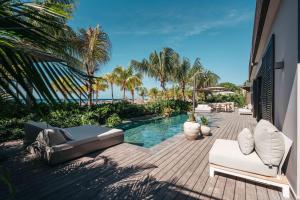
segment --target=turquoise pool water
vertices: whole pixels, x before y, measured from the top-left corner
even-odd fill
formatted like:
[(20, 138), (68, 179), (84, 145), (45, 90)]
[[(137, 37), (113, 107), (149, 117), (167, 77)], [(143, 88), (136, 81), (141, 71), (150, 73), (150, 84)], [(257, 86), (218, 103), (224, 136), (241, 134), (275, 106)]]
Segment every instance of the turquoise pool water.
[(135, 127), (132, 128), (128, 127), (125, 130), (125, 142), (136, 144), (144, 147), (148, 148), (160, 143), (168, 138), (169, 138), (177, 134), (182, 132), (183, 128), (183, 123), (187, 120), (188, 116), (184, 114), (182, 115), (178, 115), (173, 117), (161, 119), (152, 120), (143, 124), (139, 125), (135, 124)]

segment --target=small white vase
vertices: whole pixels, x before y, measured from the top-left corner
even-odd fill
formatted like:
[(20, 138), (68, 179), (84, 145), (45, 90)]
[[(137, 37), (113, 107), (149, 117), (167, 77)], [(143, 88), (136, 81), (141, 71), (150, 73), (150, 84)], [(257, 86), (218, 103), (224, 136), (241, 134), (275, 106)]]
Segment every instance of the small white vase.
[(208, 136), (210, 133), (211, 129), (207, 126), (201, 125), (201, 132), (203, 135)]
[(200, 131), (200, 124), (196, 122), (185, 122), (184, 125), (184, 133), (185, 137), (189, 140), (196, 140), (198, 138)]

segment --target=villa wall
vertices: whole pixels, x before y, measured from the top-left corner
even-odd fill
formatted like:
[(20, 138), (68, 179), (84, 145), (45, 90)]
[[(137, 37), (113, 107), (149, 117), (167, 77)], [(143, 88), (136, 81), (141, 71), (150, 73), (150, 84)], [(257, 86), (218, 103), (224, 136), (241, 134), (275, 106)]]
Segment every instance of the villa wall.
[[(268, 39), (264, 41), (265, 46), (263, 52), (264, 52), (269, 41), (273, 33), (275, 36), (275, 62), (284, 61), (284, 69), (275, 69), (274, 117), (274, 122), (277, 127), (291, 139), (294, 141), (287, 168), (287, 176), (294, 191), (300, 198), (300, 149), (298, 146), (300, 138), (299, 130), (300, 126), (300, 112), (296, 112), (300, 109), (296, 106), (300, 104), (300, 98), (297, 98), (300, 84), (297, 79), (298, 74), (300, 74), (297, 63), (298, 63), (298, 0), (283, 0), (281, 2), (275, 18), (272, 25), (268, 33)], [(263, 53), (259, 55), (258, 69), (261, 64), (261, 60)], [(271, 21), (265, 23), (272, 23)]]

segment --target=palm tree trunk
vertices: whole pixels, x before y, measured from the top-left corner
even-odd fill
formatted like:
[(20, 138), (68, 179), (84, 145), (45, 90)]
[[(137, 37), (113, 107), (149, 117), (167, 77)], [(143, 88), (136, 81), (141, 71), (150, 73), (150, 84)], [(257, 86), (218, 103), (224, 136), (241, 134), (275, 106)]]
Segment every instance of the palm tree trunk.
[(123, 100), (125, 100), (125, 95), (126, 89), (124, 87), (123, 92)]
[(97, 91), (96, 94), (96, 101), (98, 105), (99, 99), (98, 100), (99, 95), (99, 91)]
[(167, 97), (167, 91), (165, 86), (165, 82), (163, 81), (161, 81), (161, 87), (163, 90), (163, 96), (166, 97)]
[(177, 98), (175, 85), (173, 83), (173, 100), (176, 100)]
[(91, 106), (93, 102), (93, 91), (92, 84), (92, 80), (90, 79), (88, 83), (88, 106)]
[(131, 91), (132, 97), (132, 103), (134, 103), (134, 90)]
[(183, 97), (183, 101), (185, 101), (185, 85), (182, 85), (182, 89), (181, 87)]
[(111, 93), (112, 99), (112, 103), (114, 103), (114, 99), (113, 88), (113, 83), (111, 83)]

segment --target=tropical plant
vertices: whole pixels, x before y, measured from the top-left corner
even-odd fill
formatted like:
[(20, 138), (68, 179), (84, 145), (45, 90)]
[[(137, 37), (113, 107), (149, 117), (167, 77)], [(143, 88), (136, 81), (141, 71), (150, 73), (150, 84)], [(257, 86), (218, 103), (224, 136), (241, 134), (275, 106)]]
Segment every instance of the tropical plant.
[(110, 72), (112, 73), (109, 73), (105, 75), (104, 75), (103, 79), (104, 78), (110, 86), (111, 92), (112, 102), (114, 102), (114, 96), (113, 87), (115, 83), (116, 85), (117, 80), (117, 76), (114, 72)]
[(105, 126), (111, 127), (115, 127), (121, 124), (122, 120), (121, 119), (118, 115), (118, 114), (115, 113), (113, 114), (108, 118), (107, 119), (105, 124), (107, 125)]
[(131, 61), (131, 66), (132, 66), (139, 71), (146, 74), (151, 77), (154, 78), (160, 82), (160, 85), (163, 90), (164, 94), (165, 94), (167, 90), (166, 87), (166, 83), (171, 80), (171, 74), (175, 64), (176, 60), (173, 59), (177, 56), (173, 55), (176, 54), (173, 49), (169, 48), (163, 48), (161, 52), (159, 52), (155, 51), (151, 53), (148, 59), (143, 59), (141, 62), (134, 60)]
[(147, 96), (148, 92), (147, 88), (142, 86), (140, 87), (138, 87), (138, 91), (139, 95), (142, 97), (143, 103), (145, 100), (145, 96)]
[(200, 117), (201, 125), (203, 125), (207, 126), (208, 124), (208, 118), (204, 116), (202, 116)]
[(229, 90), (229, 91), (236, 92), (240, 91), (240, 87), (239, 87), (233, 83), (227, 82), (222, 82), (224, 83), (219, 83), (219, 86), (223, 87)]
[[(64, 76), (72, 77), (72, 81), (74, 85), (79, 87), (79, 80), (85, 76), (74, 68), (74, 63), (79, 63), (77, 59), (71, 54), (70, 47), (67, 42), (69, 34), (73, 31), (65, 24), (70, 17), (73, 8), (72, 1), (65, 0), (39, 1), (22, 1), (6, 0), (0, 2), (0, 22), (1, 26), (0, 37), (0, 85), (3, 90), (18, 102), (24, 101), (36, 105), (36, 97), (44, 99), (47, 103), (55, 103), (60, 100), (58, 96), (51, 86), (51, 81), (54, 81), (59, 90), (63, 92), (63, 84), (59, 81), (59, 77)], [(35, 90), (36, 96), (32, 95)]]
[(95, 94), (96, 92), (96, 102), (98, 102), (99, 92), (101, 91), (105, 91), (108, 87), (107, 83), (104, 78), (100, 77), (99, 77), (97, 78), (96, 78), (93, 85), (93, 90)]
[(190, 62), (187, 58), (183, 58), (181, 62), (180, 60), (177, 66), (176, 64), (175, 70), (173, 71), (174, 81), (178, 82), (180, 89), (181, 89), (183, 101), (185, 101), (185, 94), (186, 84), (190, 81), (191, 75), (190, 70), (191, 66)]
[(117, 66), (114, 70), (114, 74), (115, 73), (117, 78), (116, 82), (120, 87), (123, 92), (123, 98), (125, 101), (126, 97), (126, 90), (130, 90), (131, 94), (132, 94), (132, 98), (134, 98), (134, 90), (143, 83), (141, 81), (142, 75), (139, 73), (135, 73), (132, 67), (130, 67), (126, 69), (125, 68), (121, 66)]
[(149, 96), (152, 100), (156, 101), (159, 94), (159, 90), (156, 88), (151, 88), (148, 93)]
[(209, 70), (208, 69), (205, 73), (205, 86), (207, 87), (216, 86), (220, 78), (218, 75)]
[(138, 86), (139, 88), (142, 84), (142, 82), (141, 77), (137, 76), (138, 75), (134, 75), (130, 77), (129, 77), (126, 84), (127, 84), (127, 87), (130, 92), (132, 96), (132, 101), (134, 104), (134, 100), (135, 90), (138, 90)]
[(87, 84), (88, 90), (88, 105), (92, 104), (94, 77), (95, 72), (98, 70), (100, 65), (105, 63), (109, 61), (110, 57), (110, 52), (111, 46), (110, 41), (108, 36), (102, 29), (98, 24), (95, 28), (90, 27), (86, 30), (84, 29), (80, 29), (75, 38), (73, 42), (76, 50), (83, 63), (82, 67), (86, 72), (88, 76)]

